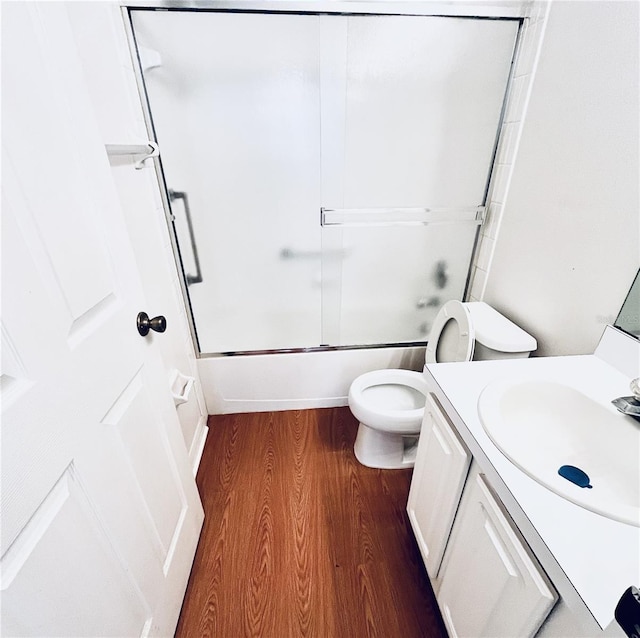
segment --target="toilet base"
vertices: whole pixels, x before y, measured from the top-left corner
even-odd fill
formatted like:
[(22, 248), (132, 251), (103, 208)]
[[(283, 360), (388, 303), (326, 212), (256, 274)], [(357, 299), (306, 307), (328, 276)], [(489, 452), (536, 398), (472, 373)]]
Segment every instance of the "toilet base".
[(410, 468), (414, 466), (417, 449), (418, 435), (403, 435), (380, 431), (372, 428), (360, 422), (354, 447), (355, 456), (360, 463), (368, 467), (382, 469), (397, 469)]

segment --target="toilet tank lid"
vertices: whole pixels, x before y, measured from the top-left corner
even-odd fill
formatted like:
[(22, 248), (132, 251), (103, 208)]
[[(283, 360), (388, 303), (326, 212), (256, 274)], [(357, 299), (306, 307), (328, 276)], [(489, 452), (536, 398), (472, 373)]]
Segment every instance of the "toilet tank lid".
[(474, 327), (476, 340), (485, 346), (497, 351), (506, 352), (533, 352), (537, 347), (536, 339), (485, 302), (467, 302), (467, 307), (471, 315), (472, 323)]

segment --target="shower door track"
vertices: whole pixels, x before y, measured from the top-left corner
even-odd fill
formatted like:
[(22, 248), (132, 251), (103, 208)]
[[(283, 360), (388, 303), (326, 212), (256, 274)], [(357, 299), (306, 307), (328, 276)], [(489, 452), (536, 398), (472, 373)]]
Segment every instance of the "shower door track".
[(336, 15), (355, 16), (364, 15), (426, 17), (450, 17), (476, 19), (512, 19), (521, 20), (527, 16), (527, 5), (531, 0), (523, 0), (499, 6), (489, 1), (465, 1), (454, 4), (449, 1), (424, 0), (420, 2), (400, 2), (396, 0), (369, 0), (365, 2), (349, 0), (253, 0), (246, 1), (228, 0), (122, 0), (122, 8), (126, 12), (131, 9), (201, 11), (233, 13), (273, 13), (303, 15)]

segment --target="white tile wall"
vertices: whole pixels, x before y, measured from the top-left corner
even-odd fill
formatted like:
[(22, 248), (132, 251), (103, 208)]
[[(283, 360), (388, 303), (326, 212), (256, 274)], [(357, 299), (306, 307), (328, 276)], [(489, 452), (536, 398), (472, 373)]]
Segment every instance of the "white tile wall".
[(499, 141), (487, 204), (487, 216), (480, 233), (480, 237), (473, 261), (471, 282), (468, 298), (473, 301), (482, 300), (495, 246), (495, 242), (498, 238), (503, 206), (507, 201), (509, 186), (533, 78), (548, 16), (551, 0), (536, 0), (528, 6), (528, 15), (524, 21), (514, 67), (514, 71)]

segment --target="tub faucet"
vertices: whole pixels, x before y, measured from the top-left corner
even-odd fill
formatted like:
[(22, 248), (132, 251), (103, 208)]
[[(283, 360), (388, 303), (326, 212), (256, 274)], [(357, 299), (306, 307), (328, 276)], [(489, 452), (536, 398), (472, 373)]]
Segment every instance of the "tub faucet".
[(636, 378), (630, 382), (630, 388), (633, 394), (632, 396), (623, 396), (612, 400), (612, 404), (622, 413), (640, 419), (640, 378)]

